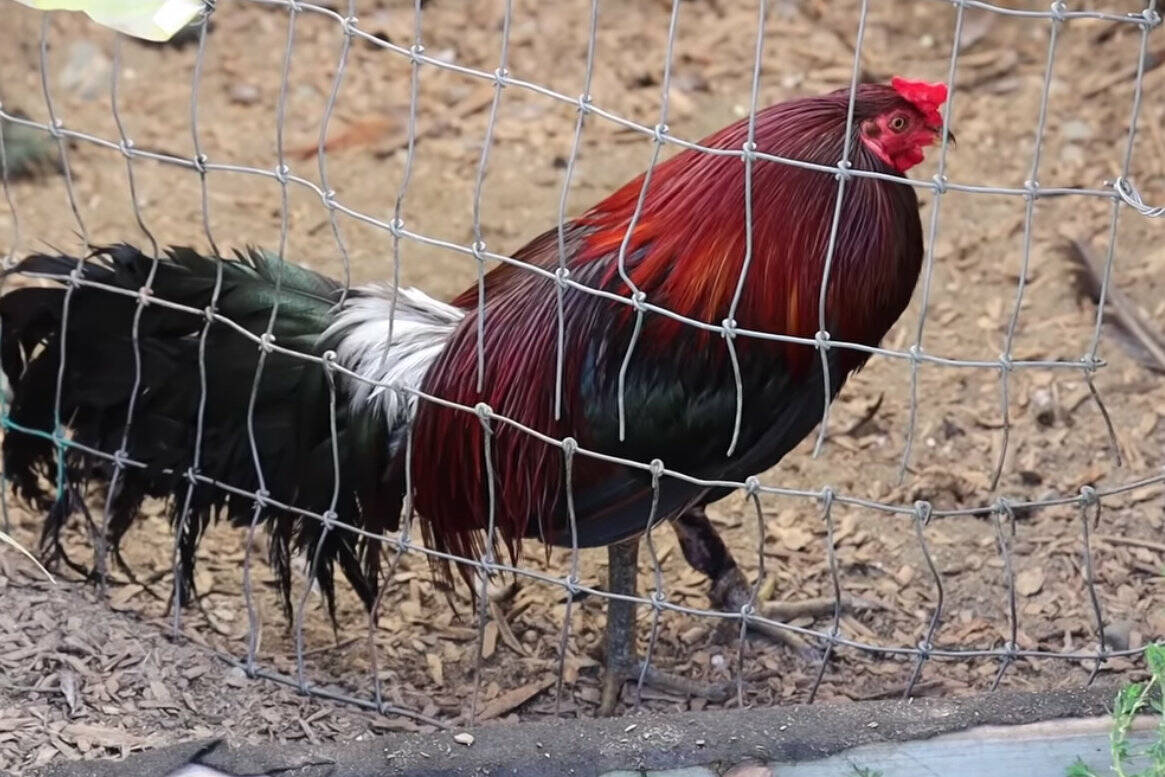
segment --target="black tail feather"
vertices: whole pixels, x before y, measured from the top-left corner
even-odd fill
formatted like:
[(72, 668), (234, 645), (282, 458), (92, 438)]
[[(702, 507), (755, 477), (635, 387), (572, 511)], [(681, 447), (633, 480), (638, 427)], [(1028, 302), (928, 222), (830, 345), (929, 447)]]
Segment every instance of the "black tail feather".
[[(67, 256), (31, 255), (8, 274), (63, 277), (59, 286), (18, 288), (0, 297), (0, 362), (13, 390), (2, 462), (18, 496), (46, 513), (41, 545), (48, 559), (63, 555), (61, 531), (84, 506), (80, 495), (91, 482), (111, 486), (104, 529), (110, 548), (117, 550), (148, 498), (166, 500), (175, 530), (181, 601), (190, 602), (194, 594), (194, 568), (199, 541), (212, 520), (223, 516), (237, 526), (250, 526), (256, 500), (216, 487), (215, 482), (256, 495), (264, 485), (272, 500), (322, 515), (334, 507), (337, 520), (378, 532), (396, 529), (404, 484), (392, 473), (387, 428), (370, 418), (353, 417), (341, 385), (335, 391), (340, 484), (334, 483), (330, 414), (331, 392), (323, 366), (275, 351), (267, 353), (254, 407), (254, 436), (263, 477), (260, 484), (248, 429), (248, 412), (260, 350), (255, 340), (218, 321), (211, 324), (206, 336), (205, 373), (199, 363), (199, 341), (217, 288), (217, 312), (256, 337), (264, 331), (277, 298), (280, 306), (273, 333), (278, 344), (314, 356), (340, 291), (336, 282), (254, 249), (231, 260), (215, 260), (186, 248), (174, 248), (156, 260), (125, 244), (99, 249), (82, 262)], [(315, 579), (334, 618), (334, 568), (338, 566), (367, 606), (373, 602), (378, 585), (380, 543), (336, 528), (324, 534), (320, 521), (266, 505), (259, 514), (270, 538), (269, 556), (287, 611), (291, 612), (292, 551), (316, 558)], [(52, 435), (56, 425), (64, 300), (75, 269), (80, 282), (72, 285), (64, 344), (65, 368), (60, 387), (59, 420), (72, 442), (114, 455), (125, 441), (125, 456), (146, 466), (117, 468), (111, 459), (66, 446), (64, 489), (57, 490), (57, 444), (29, 429)], [(151, 298), (185, 306), (187, 310), (147, 303), (139, 319), (140, 380), (128, 435), (125, 428), (135, 377), (133, 326), (141, 288), (151, 279)], [(203, 374), (206, 382), (205, 418), (198, 463), (194, 460)]]

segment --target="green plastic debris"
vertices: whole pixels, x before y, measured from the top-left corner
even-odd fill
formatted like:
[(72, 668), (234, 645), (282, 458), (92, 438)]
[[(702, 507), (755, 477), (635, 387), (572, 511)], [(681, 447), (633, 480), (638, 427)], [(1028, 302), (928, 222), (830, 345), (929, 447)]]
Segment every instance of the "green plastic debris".
[(191, 23), (204, 9), (204, 0), (15, 0), (25, 5), (42, 11), (61, 10), (84, 12), (97, 23), (131, 36), (157, 42), (167, 41), (179, 31)]

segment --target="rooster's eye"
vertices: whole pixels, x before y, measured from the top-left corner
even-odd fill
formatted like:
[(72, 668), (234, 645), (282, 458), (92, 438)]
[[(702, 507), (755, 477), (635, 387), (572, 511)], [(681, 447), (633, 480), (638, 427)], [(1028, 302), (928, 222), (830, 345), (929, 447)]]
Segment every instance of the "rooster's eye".
[(895, 132), (900, 132), (904, 130), (907, 124), (907, 119), (901, 115), (897, 115), (891, 119), (888, 125), (891, 130)]

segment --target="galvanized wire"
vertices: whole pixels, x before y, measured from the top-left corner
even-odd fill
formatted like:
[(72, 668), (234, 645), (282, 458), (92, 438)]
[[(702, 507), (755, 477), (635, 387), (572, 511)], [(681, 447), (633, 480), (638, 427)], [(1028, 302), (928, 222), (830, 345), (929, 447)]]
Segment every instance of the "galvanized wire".
[[(404, 553), (467, 565), (478, 574), (478, 628), (470, 722), (478, 715), (489, 582), (496, 574), (511, 575), (558, 588), (567, 598), (559, 641), (557, 699), (561, 696), (574, 600), (581, 592), (648, 605), (652, 614), (648, 648), (636, 685), (641, 690), (657, 643), (662, 612), (674, 612), (738, 624), (737, 701), (744, 704), (745, 636), (753, 622), (821, 642), (826, 648), (809, 695), (813, 699), (836, 649), (913, 659), (905, 695), (910, 695), (929, 659), (1000, 661), (993, 688), (1012, 664), (1024, 658), (1095, 661), (1093, 677), (1108, 658), (1141, 655), (1142, 649), (1109, 650), (1094, 571), (1090, 527), (1105, 498), (1165, 483), (1165, 470), (1115, 485), (1030, 501), (990, 494), (991, 501), (943, 510), (923, 501), (907, 505), (840, 494), (831, 487), (800, 489), (763, 485), (753, 476), (742, 482), (703, 479), (667, 468), (663, 460), (636, 461), (588, 449), (572, 437), (558, 439), (498, 414), (485, 402), (469, 406), (360, 375), (336, 361), (334, 353), (303, 353), (279, 344), (273, 336), (290, 228), (289, 187), (315, 193), (325, 210), (344, 269), (344, 296), (350, 281), (349, 257), (338, 215), (379, 228), (392, 237), (393, 280), (399, 280), (402, 241), (441, 248), (472, 258), (478, 267), (478, 388), (486, 369), (484, 271), (486, 261), (502, 262), (554, 281), (558, 314), (555, 417), (561, 415), (566, 294), (587, 294), (632, 308), (636, 328), (622, 360), (619, 378), (619, 427), (625, 433), (624, 380), (647, 312), (724, 337), (738, 394), (730, 456), (739, 436), (743, 398), (735, 340), (740, 337), (813, 346), (821, 355), (826, 396), (817, 449), (826, 437), (830, 391), (828, 350), (845, 349), (906, 361), (911, 371), (910, 416), (901, 468), (905, 474), (916, 429), (918, 370), (922, 364), (999, 373), (1004, 433), (990, 488), (995, 492), (1005, 462), (1010, 434), (1008, 380), (1014, 369), (1080, 370), (1093, 393), (1105, 294), (1112, 275), (1117, 223), (1122, 206), (1147, 218), (1161, 217), (1164, 209), (1145, 203), (1130, 178), (1148, 38), (1162, 21), (1152, 0), (1141, 15), (1070, 10), (1058, 1), (1047, 11), (1020, 11), (973, 0), (937, 0), (955, 6), (954, 44), (948, 64), (949, 95), (943, 129), (951, 123), (962, 25), (966, 8), (1049, 23), (1050, 35), (1029, 180), (1016, 189), (947, 181), (945, 130), (938, 155), (938, 171), (931, 181), (911, 181), (850, 167), (850, 141), (868, 2), (860, 2), (843, 156), (835, 166), (816, 165), (760, 152), (754, 142), (767, 4), (759, 2), (747, 141), (741, 149), (710, 149), (672, 135), (667, 127), (669, 91), (680, 4), (672, 2), (658, 124), (649, 128), (595, 105), (591, 95), (600, 4), (592, 2), (583, 92), (575, 98), (515, 76), (507, 69), (511, 6), (505, 3), (498, 68), (491, 73), (426, 55), (421, 40), (421, 0), (414, 0), (414, 42), (405, 48), (360, 28), (352, 0), (345, 13), (298, 0), (247, 0), (287, 10), (288, 20), (275, 125), (277, 163), (273, 171), (208, 159), (201, 149), (198, 102), (212, 2), (203, 18), (191, 87), (192, 159), (135, 147), (118, 110), (119, 43), (109, 89), (119, 139), (109, 140), (66, 126), (55, 110), (47, 78), (48, 15), (42, 22), (40, 48), (41, 84), (49, 119), (46, 124), (15, 116), (0, 102), (0, 119), (46, 131), (57, 141), (67, 199), (87, 251), (89, 240), (74, 188), (68, 153), (68, 142), (77, 141), (124, 155), (134, 220), (152, 247), (150, 276), (139, 290), (122, 289), (72, 274), (26, 273), (65, 284), (54, 430), (29, 429), (16, 424), (0, 404), (0, 426), (49, 440), (57, 449), (59, 498), (74, 499), (66, 481), (66, 453), (71, 450), (113, 466), (105, 516), (127, 471), (146, 467), (127, 450), (141, 378), (140, 320), (148, 305), (184, 312), (204, 320), (199, 339), (200, 400), (192, 465), (182, 476), (189, 481), (174, 542), (174, 630), (180, 631), (181, 541), (187, 531), (195, 489), (212, 488), (254, 501), (242, 570), (249, 626), (246, 656), (238, 662), (250, 675), (290, 684), (304, 692), (442, 726), (442, 722), (385, 700), (379, 674), (375, 633), (380, 601)], [(336, 513), (341, 476), (336, 413), (336, 377), (406, 394), (410, 404), (429, 402), (476, 415), (482, 427), (489, 514), (483, 558), (470, 560), (424, 547), (412, 539), (412, 429), (406, 434), (406, 513), (399, 533), (381, 536), (341, 520)], [(650, 302), (628, 274), (626, 256), (651, 183), (651, 169), (667, 145), (741, 159), (745, 170), (744, 210), (746, 249), (728, 316), (719, 324), (696, 321)], [(825, 306), (847, 182), (859, 177), (890, 180), (934, 192), (922, 280), (922, 306), (912, 345), (903, 351), (831, 339)], [(1021, 270), (1001, 356), (995, 360), (971, 360), (924, 352), (923, 342), (943, 195), (950, 191), (1024, 198), (1025, 206)], [(1059, 28), (1075, 19), (1106, 20), (1140, 29), (1137, 77), (1121, 176), (1100, 188), (1043, 188), (1038, 177)], [(818, 331), (811, 339), (738, 328), (735, 318), (753, 254), (751, 170), (758, 160), (834, 174), (838, 184), (819, 301)], [(481, 203), (502, 92), (509, 86), (573, 106), (579, 112), (559, 202), (558, 267), (552, 271), (485, 250)], [(1080, 360), (1013, 360), (1011, 356), (1024, 297), (1036, 201), (1063, 194), (1113, 202), (1100, 302), (1091, 343)], [(741, 488), (757, 510), (758, 575), (748, 603), (733, 613), (697, 608), (670, 600), (652, 534), (661, 480), (665, 476), (708, 488)], [(410, 104), (404, 173), (389, 222), (344, 204), (330, 185), (325, 149), (329, 123), (340, 94), (353, 42), (357, 38), (410, 62)], [(473, 189), (473, 245), (464, 246), (407, 229), (401, 212), (414, 167), (419, 74), (423, 65), (493, 82), (494, 94)], [(936, 603), (918, 645), (878, 646), (846, 636), (841, 629), (842, 586), (838, 567), (833, 510), (839, 504), (911, 519), (917, 543), (933, 582)], [(585, 121), (590, 115), (644, 135), (653, 143), (651, 162), (618, 254), (618, 272), (628, 293), (599, 291), (573, 279), (566, 270), (566, 210)], [(1012, 551), (1003, 522), (1014, 531), (1016, 510), (1053, 506), (1077, 506), (1081, 515), (1083, 578), (1093, 613), (1099, 647), (1093, 652), (1020, 649)], [(318, 687), (308, 675), (304, 661), (304, 616), (322, 546), (333, 531), (384, 544), (392, 554), (369, 616), (368, 633), (372, 679), (371, 700)], [(132, 336), (135, 372), (120, 449), (99, 451), (68, 438), (61, 414), (69, 304), (81, 287), (136, 299)], [(267, 489), (254, 424), (266, 357), (274, 353), (303, 360), (326, 375), (334, 489), (329, 509), (319, 513), (274, 499)], [(616, 594), (581, 583), (572, 472), (580, 456), (639, 470), (651, 477), (653, 500), (644, 525), (655, 581), (647, 597)], [(563, 577), (496, 559), (496, 477), (493, 441), (501, 425), (562, 451), (571, 542), (569, 570)], [(281, 197), (276, 298), (264, 333), (251, 332), (217, 311), (223, 268), (210, 226), (209, 179), (211, 174), (260, 176), (278, 183)], [(933, 521), (962, 516), (986, 517), (992, 521), (1008, 596), (1008, 642), (993, 648), (936, 645), (945, 599), (943, 575), (929, 549), (925, 530)], [(219, 268), (209, 307), (200, 310), (150, 295), (160, 249), (142, 214), (134, 176), (135, 161), (152, 160), (197, 173), (200, 180), (203, 229)], [(819, 631), (772, 620), (755, 606), (764, 568), (765, 526), (759, 495), (818, 502), (826, 528), (825, 550), (834, 605), (829, 630)], [(269, 672), (257, 661), (261, 627), (251, 583), (253, 534), (270, 510), (320, 522), (319, 543), (295, 617), (296, 677)], [(250, 492), (199, 473), (207, 400), (207, 336), (212, 326), (225, 327), (255, 344), (258, 359), (245, 421), (258, 488)], [(333, 20), (343, 36), (318, 140), (319, 185), (291, 172), (284, 157), (285, 121), (297, 17), (305, 12)], [(2, 149), (0, 167), (13, 230), (6, 266), (19, 250), (20, 223)], [(103, 580), (105, 531), (94, 530), (96, 574)]]

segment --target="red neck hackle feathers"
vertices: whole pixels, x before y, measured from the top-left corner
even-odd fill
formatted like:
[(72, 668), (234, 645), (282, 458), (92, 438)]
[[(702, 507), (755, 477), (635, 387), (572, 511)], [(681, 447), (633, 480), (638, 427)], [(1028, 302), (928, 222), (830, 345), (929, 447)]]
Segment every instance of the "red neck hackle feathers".
[[(744, 222), (744, 164), (738, 156), (687, 150), (656, 167), (624, 258), (628, 275), (653, 303), (703, 322), (719, 325), (729, 315), (746, 256), (747, 238)], [(741, 328), (812, 338), (817, 330), (820, 288), (838, 185), (834, 174), (767, 160), (755, 160), (752, 173), (752, 255), (735, 319)], [(875, 277), (865, 277), (861, 257), (872, 256), (893, 239), (896, 219), (917, 218), (917, 213), (894, 209), (885, 184), (858, 178), (848, 184), (827, 307), (832, 313), (831, 335), (864, 341), (881, 326), (864, 313), (873, 307), (852, 296), (863, 292), (890, 296), (884, 286), (896, 283), (889, 268), (872, 268)], [(821, 96), (793, 100), (757, 112), (754, 139), (760, 152), (832, 167), (841, 160), (845, 143), (849, 89)], [(630, 293), (619, 277), (615, 260), (642, 188), (642, 175), (593, 208), (578, 221), (594, 229), (575, 263), (607, 262), (604, 286), (621, 294)], [(860, 84), (855, 102), (854, 131), (862, 121), (896, 109), (920, 110), (917, 100), (929, 107), (946, 87), (902, 81), (902, 89), (876, 84)], [(739, 150), (748, 139), (748, 121), (740, 121), (700, 142), (706, 148)], [(850, 144), (850, 162), (856, 168), (898, 174), (859, 142)], [(685, 329), (681, 323), (655, 317), (646, 336), (670, 337)], [(799, 347), (793, 361), (804, 362), (813, 349)], [(757, 341), (744, 337), (737, 342), (746, 348)]]

